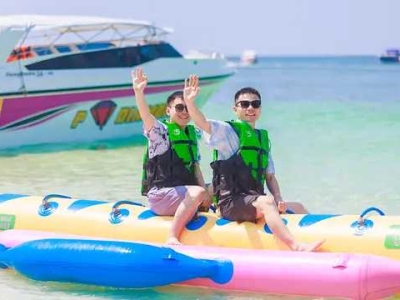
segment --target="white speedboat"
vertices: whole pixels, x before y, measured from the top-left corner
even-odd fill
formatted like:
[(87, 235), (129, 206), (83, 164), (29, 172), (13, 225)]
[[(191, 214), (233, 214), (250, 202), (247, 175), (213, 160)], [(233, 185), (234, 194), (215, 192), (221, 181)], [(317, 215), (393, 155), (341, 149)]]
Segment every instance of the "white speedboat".
[(247, 66), (255, 64), (258, 62), (258, 57), (256, 51), (252, 50), (244, 50), (241, 55), (240, 64), (243, 66)]
[(183, 57), (172, 45), (165, 41), (165, 36), (173, 31), (169, 29), (158, 27), (147, 22), (93, 17), (61, 16), (12, 15), (0, 17), (0, 150), (47, 144), (95, 143), (101, 141), (127, 139), (141, 135), (142, 127), (135, 104), (130, 75), (131, 69), (142, 65), (150, 80), (146, 90), (148, 102), (154, 115), (161, 118), (165, 113), (165, 100), (172, 91), (182, 89), (185, 78), (191, 74), (196, 74), (200, 77), (201, 91), (198, 97), (198, 104), (202, 106), (220, 86), (234, 71), (224, 59), (188, 59)]
[(216, 51), (206, 51), (191, 49), (184, 56), (185, 58), (192, 59), (225, 59), (225, 55), (223, 53)]

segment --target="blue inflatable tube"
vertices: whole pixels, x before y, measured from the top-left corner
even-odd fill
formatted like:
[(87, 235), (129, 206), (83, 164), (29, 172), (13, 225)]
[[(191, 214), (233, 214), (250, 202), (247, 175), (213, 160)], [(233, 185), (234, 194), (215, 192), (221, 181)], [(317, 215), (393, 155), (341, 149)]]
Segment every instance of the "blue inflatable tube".
[(13, 268), (18, 272), (31, 279), (43, 281), (73, 282), (78, 283), (123, 288), (143, 288), (167, 285), (181, 282), (197, 278), (209, 278), (217, 283), (226, 283), (233, 277), (233, 263), (225, 260), (197, 259), (177, 252), (170, 248), (166, 247), (130, 242), (70, 239), (44, 239), (24, 243), (13, 248), (0, 247), (0, 264)]

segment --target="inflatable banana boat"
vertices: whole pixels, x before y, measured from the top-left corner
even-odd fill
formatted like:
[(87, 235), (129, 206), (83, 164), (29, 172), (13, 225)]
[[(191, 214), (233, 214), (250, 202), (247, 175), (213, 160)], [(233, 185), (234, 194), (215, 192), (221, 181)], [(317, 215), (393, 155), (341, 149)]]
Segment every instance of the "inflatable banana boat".
[[(173, 218), (157, 216), (141, 204), (125, 200), (113, 202), (97, 200), (73, 199), (67, 196), (51, 194), (44, 197), (13, 194), (0, 194), (0, 230), (15, 229), (23, 229), (82, 235), (154, 243), (164, 243)], [(321, 251), (374, 254), (400, 260), (400, 216), (388, 216), (376, 208), (368, 208), (359, 215), (313, 214), (304, 215), (290, 214), (281, 215), (284, 221), (295, 236), (299, 241), (308, 242), (326, 239)], [(263, 249), (286, 249), (284, 245), (275, 239), (267, 225), (261, 222), (257, 223), (244, 222), (240, 224), (226, 220), (213, 213), (201, 213), (187, 225), (181, 237), (182, 242), (187, 245), (196, 245), (238, 248)]]
[(146, 288), (171, 284), (197, 286), (222, 290), (243, 291), (271, 294), (344, 298), (363, 300), (383, 299), (400, 291), (400, 261), (378, 256), (361, 254), (300, 252), (226, 248), (220, 247), (184, 246), (168, 247), (152, 244), (125, 241), (103, 240), (92, 237), (74, 236), (49, 232), (25, 230), (5, 230), (0, 233), (0, 266), (13, 268), (27, 277), (35, 280), (48, 281), (70, 282), (122, 288)]

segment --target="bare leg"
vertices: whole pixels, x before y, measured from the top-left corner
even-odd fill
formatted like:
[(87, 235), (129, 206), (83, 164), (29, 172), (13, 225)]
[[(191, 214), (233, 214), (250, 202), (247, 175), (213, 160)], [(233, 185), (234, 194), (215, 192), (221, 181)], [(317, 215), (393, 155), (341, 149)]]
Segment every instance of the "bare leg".
[(204, 197), (203, 201), (202, 202), (199, 207), (199, 212), (208, 212), (210, 208), (210, 207), (213, 203), (212, 204), (213, 189), (212, 184), (206, 184), (207, 197)]
[(180, 204), (177, 209), (174, 216), (169, 236), (166, 243), (172, 245), (180, 245), (179, 237), (185, 226), (191, 219), (194, 215), (198, 207), (205, 197), (207, 192), (202, 187), (198, 186), (187, 186), (187, 192), (184, 200)]
[(297, 251), (314, 251), (318, 249), (324, 242), (324, 240), (309, 244), (301, 243), (297, 242), (292, 234), (283, 222), (280, 216), (272, 196), (261, 196), (252, 204), (257, 208), (257, 217), (264, 217), (265, 222), (266, 222), (271, 230), (275, 235), (279, 239), (287, 245), (291, 249)]

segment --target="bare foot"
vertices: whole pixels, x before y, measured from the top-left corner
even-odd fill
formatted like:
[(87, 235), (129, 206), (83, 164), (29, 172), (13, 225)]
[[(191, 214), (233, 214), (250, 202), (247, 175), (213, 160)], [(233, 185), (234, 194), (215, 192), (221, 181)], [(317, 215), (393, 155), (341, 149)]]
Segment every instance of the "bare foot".
[(166, 244), (169, 245), (182, 245), (182, 243), (175, 237), (171, 237), (167, 239)]
[(294, 246), (293, 250), (296, 251), (301, 251), (308, 252), (317, 251), (322, 245), (325, 241), (326, 240), (322, 240), (317, 242), (311, 243), (299, 243)]

